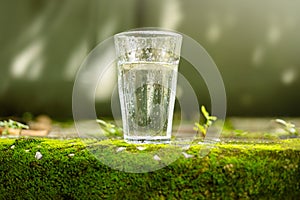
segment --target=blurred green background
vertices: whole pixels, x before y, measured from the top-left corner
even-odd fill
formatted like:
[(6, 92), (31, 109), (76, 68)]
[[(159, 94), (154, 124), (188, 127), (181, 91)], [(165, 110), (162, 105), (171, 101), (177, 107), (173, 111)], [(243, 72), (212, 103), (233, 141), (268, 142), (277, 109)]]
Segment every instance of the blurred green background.
[[(72, 118), (72, 89), (76, 73), (84, 59), (97, 44), (116, 33), (130, 29), (141, 27), (158, 27), (176, 30), (193, 38), (205, 48), (217, 65), (222, 75), (227, 93), (228, 107), (227, 115), (232, 116), (300, 116), (300, 78), (300, 1), (290, 0), (226, 0), (222, 1), (216, 0), (204, 1), (198, 0), (42, 0), (1, 0), (0, 5), (0, 116), (21, 115), (25, 112), (30, 112), (34, 114), (47, 114), (55, 118)], [(116, 73), (106, 80), (96, 93), (96, 106), (99, 114), (103, 116), (110, 116), (110, 96), (116, 80)], [(208, 105), (210, 102), (206, 87), (201, 77), (194, 75), (193, 68), (182, 59), (180, 70), (190, 82), (198, 95), (200, 104)]]

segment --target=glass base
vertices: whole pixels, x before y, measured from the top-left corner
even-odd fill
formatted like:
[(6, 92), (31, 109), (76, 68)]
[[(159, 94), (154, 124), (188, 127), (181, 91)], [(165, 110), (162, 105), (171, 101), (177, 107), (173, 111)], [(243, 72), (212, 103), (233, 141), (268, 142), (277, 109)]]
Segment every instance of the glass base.
[(131, 137), (125, 136), (124, 138), (125, 142), (133, 144), (169, 144), (171, 142), (171, 138), (169, 137), (156, 137), (158, 136), (154, 137)]

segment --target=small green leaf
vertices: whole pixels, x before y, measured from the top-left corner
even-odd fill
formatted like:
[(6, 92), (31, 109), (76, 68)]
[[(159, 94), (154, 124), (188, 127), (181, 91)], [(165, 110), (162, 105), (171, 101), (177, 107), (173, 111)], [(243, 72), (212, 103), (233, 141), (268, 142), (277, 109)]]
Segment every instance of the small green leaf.
[(97, 121), (101, 127), (104, 131), (106, 135), (111, 136), (122, 136), (122, 130), (121, 128), (116, 126), (113, 124), (106, 122), (105, 121), (100, 119), (96, 119), (96, 123)]
[(107, 126), (107, 123), (105, 121), (98, 119), (95, 120), (101, 125), (106, 126)]
[(3, 127), (7, 128), (22, 129), (29, 129), (29, 126), (26, 125), (16, 121), (9, 119), (9, 121), (7, 121), (5, 120), (0, 122), (0, 126)]
[(209, 115), (208, 120), (214, 121), (217, 120), (217, 117), (215, 116), (210, 116)]
[(212, 125), (215, 120), (217, 120), (217, 117), (215, 116), (210, 116), (209, 112), (206, 110), (205, 106), (202, 105), (201, 107), (201, 111), (203, 115), (205, 118), (205, 124), (202, 125), (198, 123), (195, 123), (195, 127), (194, 130), (201, 132), (205, 138), (206, 132), (207, 134), (207, 129)]
[(205, 106), (202, 105), (201, 107), (201, 111), (206, 119), (210, 118), (209, 117), (209, 114), (206, 109)]
[(277, 119), (274, 121), (284, 126), (288, 125), (287, 124), (287, 122), (281, 119)]
[(217, 120), (217, 117), (215, 116), (210, 116), (209, 112), (206, 110), (205, 106), (202, 105), (201, 107), (201, 111), (206, 119), (209, 120), (213, 121)]
[(29, 126), (23, 124), (19, 122), (9, 119), (8, 123), (8, 127), (10, 128), (21, 129), (29, 129)]
[(276, 119), (275, 122), (276, 122), (281, 125), (282, 125), (284, 130), (290, 134), (293, 135), (298, 135), (298, 133), (295, 127), (296, 127), (295, 124), (291, 123), (292, 122), (287, 122), (281, 119)]

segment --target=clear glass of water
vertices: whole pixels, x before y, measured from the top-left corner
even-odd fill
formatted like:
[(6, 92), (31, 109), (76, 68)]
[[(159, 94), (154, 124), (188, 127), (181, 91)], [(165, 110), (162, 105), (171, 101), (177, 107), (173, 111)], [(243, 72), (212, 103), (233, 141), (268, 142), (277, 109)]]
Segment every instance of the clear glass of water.
[(169, 143), (171, 139), (173, 114), (175, 101), (177, 80), (178, 64), (179, 64), (182, 39), (181, 35), (173, 32), (152, 30), (142, 30), (137, 31), (131, 31), (119, 33), (114, 36), (116, 50), (118, 62), (118, 85), (121, 108), (124, 137), (125, 141), (131, 143)]

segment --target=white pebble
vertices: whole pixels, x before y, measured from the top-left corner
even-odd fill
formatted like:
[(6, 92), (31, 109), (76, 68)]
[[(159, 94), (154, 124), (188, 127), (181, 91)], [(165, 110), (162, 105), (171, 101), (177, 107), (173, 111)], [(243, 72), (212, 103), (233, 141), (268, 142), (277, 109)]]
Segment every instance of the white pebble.
[(35, 157), (38, 161), (39, 160), (42, 158), (42, 154), (40, 152), (36, 152)]
[(157, 155), (154, 155), (153, 159), (159, 161), (162, 159)]
[(195, 156), (188, 154), (184, 152), (181, 153), (183, 154), (185, 158), (191, 158)]
[(125, 150), (127, 148), (125, 147), (119, 147), (116, 151), (116, 152), (120, 152)]
[(73, 153), (71, 153), (67, 156), (72, 157), (76, 155)]
[(146, 149), (146, 147), (143, 147), (139, 146), (135, 148), (139, 149), (138, 150), (142, 151)]
[(9, 148), (14, 149), (15, 147), (15, 145), (13, 145)]

